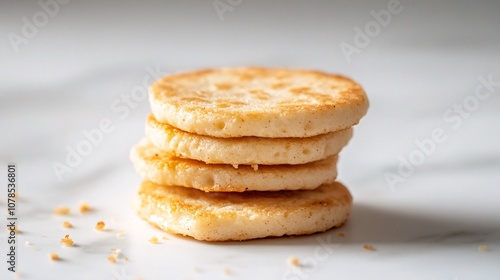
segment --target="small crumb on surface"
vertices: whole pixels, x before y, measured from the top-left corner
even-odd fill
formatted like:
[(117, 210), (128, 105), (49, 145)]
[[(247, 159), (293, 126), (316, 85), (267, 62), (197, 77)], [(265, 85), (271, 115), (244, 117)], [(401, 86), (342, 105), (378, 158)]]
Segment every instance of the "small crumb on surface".
[(154, 237), (150, 237), (152, 238), (148, 240), (150, 243), (154, 244), (158, 244), (159, 242), (157, 237), (156, 236), (152, 236)]
[(54, 214), (57, 215), (68, 215), (70, 212), (70, 208), (68, 207), (58, 207), (54, 209)]
[(16, 233), (21, 233), (20, 228), (19, 230), (19, 226), (14, 226), (13, 230), (11, 226), (7, 226), (7, 230), (8, 232), (13, 231)]
[(376, 249), (370, 244), (365, 244), (363, 247), (364, 249), (369, 251), (373, 251)]
[(112, 263), (116, 263), (117, 259), (115, 255), (111, 254), (113, 255), (110, 255), (107, 259), (108, 261)]
[(73, 240), (70, 237), (69, 239), (69, 235), (65, 235), (65, 237), (60, 240), (60, 243), (66, 246), (73, 246), (74, 244)]
[(99, 223), (98, 221), (95, 227), (95, 229), (100, 231), (104, 229), (105, 227), (105, 223), (103, 221), (99, 221)]
[(49, 259), (53, 261), (57, 261), (60, 260), (60, 256), (59, 258), (58, 254), (54, 253), (50, 253), (49, 255)]
[(126, 257), (123, 259), (127, 262), (130, 260), (128, 259), (130, 258)]
[(488, 251), (489, 249), (487, 245), (480, 245), (478, 248), (478, 250), (483, 251)]
[(111, 252), (107, 259), (108, 261), (112, 263), (116, 263), (119, 257), (120, 257), (121, 251), (120, 249), (111, 249)]
[(121, 250), (119, 249), (112, 249), (111, 252), (111, 254), (116, 256), (119, 257), (121, 253)]
[(116, 237), (124, 237), (126, 233), (124, 232), (126, 231), (120, 231), (116, 233)]
[(231, 269), (227, 268), (225, 269), (224, 270), (224, 275), (231, 275), (232, 273)]
[(251, 168), (252, 167), (254, 171), (258, 171), (259, 167), (259, 165), (257, 164), (251, 164)]
[(72, 228), (73, 227), (71, 223), (68, 221), (64, 221), (63, 223), (63, 227), (68, 228)]
[(345, 234), (343, 232), (339, 232), (338, 235), (338, 236), (343, 238), (344, 236), (345, 238)]
[(296, 257), (291, 257), (288, 259), (288, 263), (293, 266), (298, 267), (300, 264), (300, 262), (298, 258)]
[(162, 236), (162, 240), (168, 240), (170, 239), (166, 236)]
[(90, 205), (86, 202), (84, 202), (80, 204), (79, 208), (79, 212), (82, 213), (86, 213), (90, 211), (91, 209)]

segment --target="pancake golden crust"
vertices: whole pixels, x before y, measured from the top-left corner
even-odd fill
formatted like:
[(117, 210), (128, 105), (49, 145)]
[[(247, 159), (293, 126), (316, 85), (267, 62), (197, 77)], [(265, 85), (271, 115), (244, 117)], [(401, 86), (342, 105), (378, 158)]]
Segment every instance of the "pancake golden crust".
[(249, 165), (254, 164), (274, 165), (279, 164), (301, 164), (321, 160), (339, 153), (352, 137), (352, 128), (331, 133), (305, 138), (266, 138), (252, 137), (230, 138), (218, 138), (185, 132), (163, 123), (158, 122), (151, 114), (146, 123), (146, 134), (155, 146), (164, 151), (174, 154), (179, 157), (193, 159), (213, 164), (229, 164), (234, 165), (245, 164)]
[(250, 190), (261, 191), (312, 189), (326, 183), (331, 183), (336, 179), (337, 173), (336, 165), (338, 156), (333, 156), (323, 160), (301, 165), (264, 165), (251, 167), (247, 165), (238, 166), (238, 168), (225, 164), (208, 164), (194, 160), (179, 158), (158, 149), (146, 138), (131, 150), (130, 156), (135, 168), (142, 178), (161, 185), (179, 185), (189, 188), (194, 188), (208, 192), (241, 192)]
[(185, 131), (198, 134), (224, 138), (233, 137), (252, 136), (273, 138), (292, 137), (309, 137), (345, 129), (357, 124), (366, 113), (368, 108), (368, 100), (363, 89), (360, 85), (346, 77), (316, 71), (273, 68), (244, 67), (242, 68), (231, 68), (209, 69), (167, 76), (156, 81), (150, 88), (149, 95), (152, 110), (156, 119)]
[(341, 225), (346, 222), (350, 214), (352, 205), (352, 198), (348, 190), (341, 184), (337, 182), (321, 186), (313, 190), (294, 191), (229, 193), (208, 193), (197, 190), (175, 186), (161, 186), (145, 180), (141, 186), (134, 204), (138, 215), (145, 220), (167, 232), (190, 236), (198, 240), (215, 241), (244, 240), (274, 236), (311, 234), (317, 232), (321, 232)]

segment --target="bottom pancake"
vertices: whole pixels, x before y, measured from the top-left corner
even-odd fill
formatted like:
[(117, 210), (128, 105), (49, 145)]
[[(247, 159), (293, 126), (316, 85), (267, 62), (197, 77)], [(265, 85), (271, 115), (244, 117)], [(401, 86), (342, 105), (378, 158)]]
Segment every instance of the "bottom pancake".
[(338, 182), (323, 185), (313, 190), (262, 192), (255, 191), (239, 193), (208, 193), (195, 189), (176, 186), (164, 186), (155, 184), (149, 181), (144, 181), (139, 190), (134, 206), (139, 216), (145, 220), (167, 232), (189, 236), (199, 240), (214, 241), (245, 240), (275, 236), (308, 234), (325, 231), (333, 227), (341, 226), (349, 217), (352, 205), (352, 198), (347, 188)]

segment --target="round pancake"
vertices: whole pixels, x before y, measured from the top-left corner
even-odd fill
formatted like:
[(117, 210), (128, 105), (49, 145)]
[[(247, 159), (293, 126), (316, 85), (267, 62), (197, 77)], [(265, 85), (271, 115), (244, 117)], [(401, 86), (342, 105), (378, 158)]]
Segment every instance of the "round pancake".
[(208, 192), (240, 192), (252, 190), (257, 191), (267, 191), (313, 189), (325, 183), (332, 183), (337, 177), (337, 156), (333, 156), (323, 160), (301, 165), (268, 165), (256, 166), (242, 165), (237, 168), (226, 164), (207, 164), (203, 162), (189, 159), (178, 158), (155, 147), (146, 137), (139, 144), (132, 148), (130, 157), (136, 170), (143, 179), (162, 185), (178, 185), (190, 188), (194, 188)]
[(209, 69), (166, 76), (158, 80), (150, 87), (149, 97), (153, 114), (157, 120), (188, 132), (224, 138), (231, 137), (253, 136), (273, 138), (294, 137), (309, 137), (345, 129), (357, 124), (366, 113), (368, 108), (368, 100), (362, 87), (351, 79), (341, 76), (316, 71), (273, 68), (246, 67), (242, 68), (231, 68)]
[(352, 198), (346, 187), (337, 182), (321, 186), (314, 190), (296, 191), (230, 193), (209, 193), (177, 186), (161, 186), (145, 180), (141, 186), (137, 197), (134, 201), (134, 207), (141, 218), (167, 232), (189, 236), (199, 240), (213, 241), (244, 240), (274, 236), (311, 234), (317, 232), (322, 232), (334, 227), (341, 226), (349, 217), (352, 205)]
[(148, 118), (146, 124), (146, 135), (156, 147), (180, 157), (193, 159), (212, 164), (229, 164), (234, 165), (245, 164), (249, 165), (256, 164), (274, 165), (279, 164), (301, 164), (321, 160), (339, 153), (343, 147), (347, 145), (352, 136), (352, 128), (331, 133), (305, 138), (264, 138), (256, 137), (222, 138), (200, 135), (182, 131), (171, 126), (157, 121), (152, 114)]

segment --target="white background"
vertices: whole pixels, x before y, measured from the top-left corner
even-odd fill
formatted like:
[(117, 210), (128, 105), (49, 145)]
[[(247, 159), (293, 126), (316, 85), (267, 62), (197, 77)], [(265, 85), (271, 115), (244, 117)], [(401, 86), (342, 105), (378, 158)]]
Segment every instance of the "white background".
[[(44, 11), (37, 1), (1, 1), (0, 6), (0, 140), (1, 176), (0, 207), (6, 208), (6, 163), (15, 162), (18, 167), (18, 223), (21, 230), (17, 237), (18, 275), (10, 274), (5, 263), (8, 231), (0, 230), (0, 276), (4, 279), (190, 279), (500, 279), (500, 86), (493, 87), (491, 94), (462, 116), (452, 111), (454, 122), (442, 116), (456, 105), (472, 99), (481, 76), (500, 83), (500, 1), (401, 1), (399, 14), (393, 14), (389, 23), (369, 37), (369, 43), (347, 59), (339, 46), (343, 42), (355, 46), (356, 27), (363, 29), (375, 20), (369, 12), (387, 9), (388, 1), (243, 1), (220, 16), (211, 1), (73, 1), (59, 6), (53, 16), (39, 17), (35, 31), (23, 35), (24, 18), (30, 22)], [(170, 235), (158, 245), (148, 244), (149, 237), (165, 235), (137, 218), (130, 208), (130, 202), (140, 182), (128, 159), (129, 148), (144, 135), (144, 120), (149, 111), (148, 101), (144, 98), (125, 106), (124, 99), (150, 75), (146, 67), (166, 73), (197, 68), (240, 65), (255, 65), (309, 68), (341, 73), (352, 77), (364, 86), (371, 104), (368, 114), (355, 129), (354, 139), (341, 154), (339, 179), (351, 189), (355, 200), (352, 219), (344, 228), (308, 237), (269, 239), (238, 243), (209, 244)], [(85, 139), (83, 132), (98, 128), (103, 119), (110, 119), (114, 127), (73, 170), (58, 177), (53, 168), (54, 162), (66, 163), (67, 148), (74, 148)], [(385, 176), (389, 172), (398, 175), (400, 163), (419, 151), (416, 142), (430, 137), (435, 129), (442, 129), (447, 137), (408, 175), (391, 187)], [(106, 259), (112, 248), (119, 248), (129, 260), (111, 264)], [(55, 206), (70, 206), (73, 213), (67, 217), (53, 216)], [(58, 242), (66, 234), (70, 234), (78, 246), (64, 249)], [(80, 201), (88, 201), (96, 210), (86, 215), (78, 214)], [(305, 264), (298, 269), (289, 267), (285, 261), (293, 254)], [(107, 222), (108, 232), (97, 232), (92, 228), (99, 219)], [(64, 260), (52, 263), (46, 255), (56, 251)], [(62, 220), (69, 220), (76, 226), (72, 229), (61, 228)], [(24, 43), (12, 44), (12, 36), (24, 36)], [(361, 248), (368, 242), (377, 250), (370, 252)], [(127, 233), (122, 239), (115, 236), (122, 229)], [(488, 245), (489, 251), (478, 250), (479, 245)], [(118, 113), (113, 104), (127, 108)], [(231, 269), (231, 275), (224, 275), (224, 269)], [(346, 238), (336, 236), (342, 230)]]

